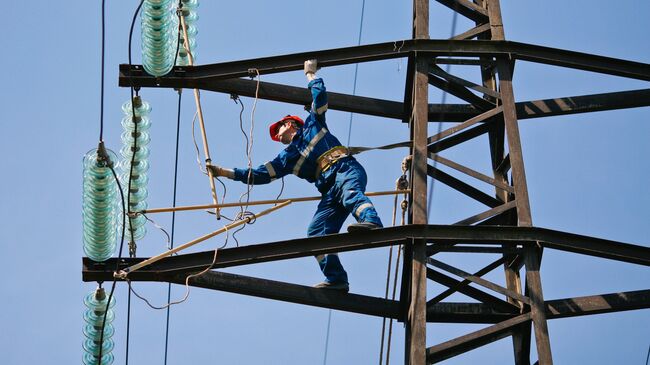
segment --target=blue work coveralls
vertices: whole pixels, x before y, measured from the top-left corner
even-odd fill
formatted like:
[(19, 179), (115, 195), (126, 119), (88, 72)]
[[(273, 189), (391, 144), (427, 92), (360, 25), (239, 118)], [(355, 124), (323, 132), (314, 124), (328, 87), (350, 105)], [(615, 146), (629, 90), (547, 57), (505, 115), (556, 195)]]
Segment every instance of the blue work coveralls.
[[(299, 129), (289, 145), (272, 160), (251, 170), (252, 184), (265, 184), (289, 174), (293, 174), (314, 184), (323, 196), (308, 228), (308, 236), (320, 236), (339, 232), (347, 216), (351, 213), (358, 222), (370, 222), (382, 227), (382, 223), (370, 199), (364, 194), (368, 178), (363, 167), (351, 156), (342, 157), (322, 172), (318, 172), (317, 163), (318, 158), (334, 148), (342, 146), (339, 140), (328, 131), (325, 119), (325, 113), (327, 109), (327, 93), (322, 79), (318, 78), (309, 82), (308, 87), (311, 91), (313, 100), (310, 113), (303, 127)], [(334, 283), (348, 282), (347, 274), (342, 265), (337, 254), (329, 254), (316, 257), (327, 282)], [(249, 169), (234, 168), (235, 180), (246, 183), (248, 179)]]

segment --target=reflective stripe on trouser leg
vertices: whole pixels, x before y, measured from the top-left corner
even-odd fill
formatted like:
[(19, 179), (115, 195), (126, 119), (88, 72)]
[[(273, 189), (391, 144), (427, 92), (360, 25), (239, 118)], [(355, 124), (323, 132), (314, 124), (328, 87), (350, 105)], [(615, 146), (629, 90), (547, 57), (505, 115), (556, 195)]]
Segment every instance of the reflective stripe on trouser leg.
[(366, 222), (376, 224), (381, 227), (383, 226), (379, 217), (370, 199), (364, 194), (367, 182), (367, 178), (364, 168), (355, 160), (349, 160), (345, 162), (345, 168), (342, 167), (336, 177), (335, 185), (337, 185), (341, 195), (341, 203), (348, 212), (352, 213), (355, 218), (358, 222)]

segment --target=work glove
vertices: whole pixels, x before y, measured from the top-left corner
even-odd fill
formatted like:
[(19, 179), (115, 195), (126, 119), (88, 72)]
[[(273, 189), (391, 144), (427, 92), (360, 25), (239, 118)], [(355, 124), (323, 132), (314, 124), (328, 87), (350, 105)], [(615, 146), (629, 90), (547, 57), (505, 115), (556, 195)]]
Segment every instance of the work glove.
[(318, 68), (317, 61), (316, 59), (311, 59), (304, 62), (304, 72), (308, 80), (310, 81), (316, 78), (316, 73)]
[(234, 179), (234, 170), (228, 169), (223, 168), (217, 165), (206, 165), (206, 169), (210, 171), (211, 172), (213, 177), (225, 177), (230, 179)]

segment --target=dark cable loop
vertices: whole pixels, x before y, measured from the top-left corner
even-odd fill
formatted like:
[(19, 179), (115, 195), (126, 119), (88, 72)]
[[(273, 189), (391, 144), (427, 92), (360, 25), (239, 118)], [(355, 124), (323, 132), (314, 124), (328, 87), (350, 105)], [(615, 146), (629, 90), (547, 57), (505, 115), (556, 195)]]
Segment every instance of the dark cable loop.
[[(178, 166), (179, 145), (180, 135), (181, 108), (182, 102), (182, 94), (179, 89), (178, 96), (177, 120), (175, 154), (174, 173), (173, 194), (173, 199), (172, 206), (176, 208), (177, 188)], [(164, 364), (167, 364), (168, 353), (169, 331), (170, 307), (167, 307), (166, 316), (165, 344), (164, 359)], [(170, 249), (172, 249), (174, 244), (175, 222), (175, 210), (172, 213), (171, 233), (170, 240)], [(171, 283), (168, 283), (167, 303), (171, 302)]]

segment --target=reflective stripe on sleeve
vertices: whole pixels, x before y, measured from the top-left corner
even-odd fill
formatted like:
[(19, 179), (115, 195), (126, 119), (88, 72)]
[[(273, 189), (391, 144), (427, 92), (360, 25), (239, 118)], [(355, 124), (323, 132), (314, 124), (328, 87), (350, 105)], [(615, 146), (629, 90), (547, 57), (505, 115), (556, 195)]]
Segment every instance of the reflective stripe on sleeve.
[(365, 203), (363, 204), (362, 204), (356, 209), (354, 215), (356, 216), (354, 217), (359, 217), (362, 212), (366, 209), (374, 206), (373, 205), (372, 203)]
[(271, 179), (274, 180), (277, 175), (271, 163), (272, 162), (268, 162), (264, 164), (268, 172)]
[(310, 142), (306, 148), (301, 152), (301, 156), (294, 167), (293, 172), (297, 176), (304, 162), (311, 152), (315, 146), (324, 136), (328, 132), (326, 128), (322, 128)]

